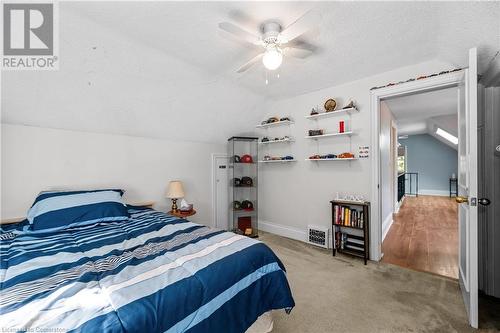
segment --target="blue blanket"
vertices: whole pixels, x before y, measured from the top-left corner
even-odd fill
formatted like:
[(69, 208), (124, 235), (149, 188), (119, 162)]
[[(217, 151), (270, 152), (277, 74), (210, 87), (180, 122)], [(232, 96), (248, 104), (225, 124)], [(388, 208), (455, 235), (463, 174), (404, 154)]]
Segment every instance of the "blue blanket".
[(0, 288), (0, 329), (12, 331), (37, 331), (68, 332), (244, 332), (262, 314), (272, 309), (291, 309), (294, 304), (283, 265), (273, 252), (263, 243), (240, 235), (206, 227), (149, 209), (128, 208), (131, 218), (127, 221), (111, 222), (54, 232), (26, 232), (20, 228), (0, 232)]

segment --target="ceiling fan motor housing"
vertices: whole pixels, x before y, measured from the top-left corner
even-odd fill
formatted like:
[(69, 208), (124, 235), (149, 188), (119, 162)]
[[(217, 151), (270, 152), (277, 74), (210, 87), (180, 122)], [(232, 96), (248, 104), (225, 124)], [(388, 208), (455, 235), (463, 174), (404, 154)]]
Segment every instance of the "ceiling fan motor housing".
[(267, 44), (277, 44), (278, 42), (278, 37), (282, 29), (280, 24), (276, 22), (267, 22), (262, 25), (262, 31), (263, 35), (262, 37), (263, 41)]

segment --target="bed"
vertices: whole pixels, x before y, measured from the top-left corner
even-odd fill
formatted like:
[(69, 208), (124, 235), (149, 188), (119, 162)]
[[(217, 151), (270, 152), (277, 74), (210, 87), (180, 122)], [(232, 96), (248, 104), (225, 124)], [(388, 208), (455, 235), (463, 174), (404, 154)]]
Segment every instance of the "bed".
[(264, 243), (236, 234), (206, 227), (147, 208), (128, 206), (129, 219), (125, 221), (111, 221), (53, 231), (49, 230), (27, 231), (27, 221), (4, 229), (0, 234), (0, 279), (1, 287), (0, 310), (0, 329), (9, 331), (98, 332), (246, 332), (260, 316), (267, 318), (270, 310), (283, 309), (289, 313), (294, 304), (283, 264)]

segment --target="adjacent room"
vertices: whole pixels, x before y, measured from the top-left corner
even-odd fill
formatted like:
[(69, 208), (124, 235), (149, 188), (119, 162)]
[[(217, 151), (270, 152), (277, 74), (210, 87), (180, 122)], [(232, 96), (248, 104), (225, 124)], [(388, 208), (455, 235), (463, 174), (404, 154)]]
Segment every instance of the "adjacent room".
[(440, 90), (422, 93), (386, 100), (384, 109), (391, 117), (391, 130), (396, 138), (391, 151), (394, 172), (389, 179), (394, 188), (387, 200), (393, 203), (390, 212), (386, 214), (387, 218), (384, 241), (382, 247), (385, 262), (458, 279), (458, 224), (457, 205), (455, 201), (457, 194), (458, 150), (458, 88), (449, 88)]
[(500, 1), (391, 1), (100, 1), (2, 0), (1, 122), (0, 131), (0, 332), (227, 333), (446, 332), (500, 331)]

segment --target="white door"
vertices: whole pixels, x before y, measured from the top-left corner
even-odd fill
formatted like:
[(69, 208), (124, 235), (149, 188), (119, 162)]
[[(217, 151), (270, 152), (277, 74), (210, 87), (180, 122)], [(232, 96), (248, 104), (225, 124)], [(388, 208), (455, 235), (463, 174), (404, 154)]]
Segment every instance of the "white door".
[(477, 50), (474, 48), (469, 51), (469, 67), (465, 71), (464, 81), (459, 87), (459, 93), (458, 124), (459, 132), (458, 153), (459, 157), (458, 174), (458, 192), (457, 202), (459, 202), (458, 212), (459, 226), (459, 280), (470, 325), (476, 328), (478, 327), (478, 234), (477, 183), (478, 179), (477, 166), (477, 73)]
[(228, 228), (228, 204), (229, 206), (228, 197), (228, 160), (227, 156), (216, 156), (214, 160), (214, 167), (215, 187), (216, 187), (214, 192), (215, 196), (215, 203), (214, 226), (217, 228), (227, 230)]

